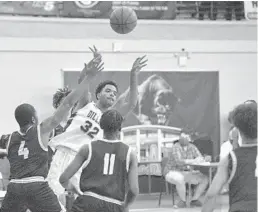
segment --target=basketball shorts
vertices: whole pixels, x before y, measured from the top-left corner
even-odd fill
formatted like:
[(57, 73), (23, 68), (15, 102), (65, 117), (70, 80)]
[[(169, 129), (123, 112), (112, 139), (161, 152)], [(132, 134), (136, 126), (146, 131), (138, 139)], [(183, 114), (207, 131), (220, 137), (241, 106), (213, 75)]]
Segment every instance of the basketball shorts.
[[(49, 186), (53, 189), (54, 193), (58, 196), (58, 198), (64, 194), (65, 190), (59, 182), (60, 175), (61, 175), (71, 162), (72, 162), (76, 155), (76, 152), (72, 150), (65, 147), (59, 147), (56, 151), (53, 157), (53, 158), (49, 171), (47, 179)], [(81, 168), (72, 178), (71, 181), (76, 187), (80, 191), (79, 187), (79, 183), (82, 170)], [(62, 203), (63, 204), (65, 203), (60, 199), (59, 199)]]
[(78, 197), (77, 198), (74, 202), (72, 207), (71, 212), (124, 212), (124, 208), (123, 206), (108, 202), (98, 199), (94, 197), (83, 195), (82, 195)]
[(34, 182), (32, 183), (9, 183), (7, 188), (7, 192), (2, 203), (2, 208), (1, 206), (0, 212), (16, 212), (23, 211), (24, 208), (27, 208), (34, 212), (60, 212), (64, 211), (61, 206), (56, 196), (49, 186), (47, 182)]

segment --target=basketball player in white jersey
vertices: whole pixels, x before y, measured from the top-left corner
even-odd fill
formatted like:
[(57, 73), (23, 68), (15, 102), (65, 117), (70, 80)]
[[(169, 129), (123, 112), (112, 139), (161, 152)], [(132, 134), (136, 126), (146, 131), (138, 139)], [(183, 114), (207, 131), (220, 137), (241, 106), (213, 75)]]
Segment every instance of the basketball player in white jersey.
[[(77, 110), (71, 117), (68, 122), (64, 133), (52, 139), (51, 144), (57, 150), (52, 161), (48, 177), (49, 183), (56, 195), (60, 197), (60, 201), (64, 204), (65, 200), (63, 197), (64, 189), (59, 182), (59, 177), (71, 162), (81, 147), (95, 139), (103, 137), (103, 133), (99, 124), (102, 113), (109, 109), (114, 108), (119, 111), (121, 115), (125, 118), (128, 113), (133, 110), (137, 103), (138, 93), (137, 88), (138, 84), (137, 76), (140, 70), (147, 65), (147, 61), (144, 56), (136, 59), (132, 67), (130, 74), (130, 94), (128, 102), (115, 101), (117, 100), (118, 87), (115, 82), (109, 81), (105, 81), (99, 84), (95, 92), (97, 103), (91, 102), (82, 108)], [(79, 181), (82, 169), (81, 169), (73, 176), (72, 181), (75, 187), (79, 190)], [(99, 54), (96, 48), (93, 50), (94, 57), (98, 57)], [(87, 77), (87, 71), (85, 68), (84, 72)], [(80, 105), (79, 101), (78, 105)]]

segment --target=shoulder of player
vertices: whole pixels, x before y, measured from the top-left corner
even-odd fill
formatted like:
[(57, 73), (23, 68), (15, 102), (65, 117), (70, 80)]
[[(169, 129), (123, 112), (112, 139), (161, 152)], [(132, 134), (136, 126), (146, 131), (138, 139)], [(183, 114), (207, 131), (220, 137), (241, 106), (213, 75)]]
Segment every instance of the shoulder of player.
[(188, 148), (189, 147), (192, 149), (198, 149), (196, 145), (193, 143), (189, 143), (189, 144)]
[(78, 110), (79, 111), (87, 109), (92, 107), (96, 107), (97, 108), (96, 104), (93, 100), (92, 102), (87, 103), (85, 106)]

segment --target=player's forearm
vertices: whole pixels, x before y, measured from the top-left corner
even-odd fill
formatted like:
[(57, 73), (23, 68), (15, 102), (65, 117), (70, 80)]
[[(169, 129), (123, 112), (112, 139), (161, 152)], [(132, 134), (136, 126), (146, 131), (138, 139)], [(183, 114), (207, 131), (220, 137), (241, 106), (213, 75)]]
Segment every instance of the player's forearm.
[(129, 190), (126, 196), (125, 201), (125, 206), (126, 208), (134, 202), (138, 194), (138, 192), (133, 192), (130, 190)]
[(138, 96), (138, 77), (137, 73), (133, 72), (131, 72), (130, 77), (130, 83), (129, 98), (129, 102), (130, 108), (131, 110), (135, 108), (137, 104)]
[(214, 208), (216, 204), (216, 198), (212, 196), (207, 196), (205, 199), (204, 203), (202, 207), (202, 211), (200, 212), (213, 212), (214, 210)]
[(89, 86), (90, 79), (86, 76), (82, 82), (78, 85), (76, 89), (71, 92), (64, 100), (62, 104), (63, 105), (67, 106), (70, 110), (74, 105), (82, 96), (88, 89), (88, 84)]

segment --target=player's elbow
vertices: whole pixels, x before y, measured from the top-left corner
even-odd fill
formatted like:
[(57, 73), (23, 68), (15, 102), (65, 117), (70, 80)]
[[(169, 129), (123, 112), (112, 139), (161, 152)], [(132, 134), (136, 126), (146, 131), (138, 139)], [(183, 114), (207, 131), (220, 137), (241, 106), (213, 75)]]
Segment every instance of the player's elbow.
[(130, 193), (131, 191), (132, 195), (136, 197), (139, 193), (139, 187), (138, 186), (134, 186), (130, 188)]
[(68, 179), (63, 173), (59, 178), (59, 182), (64, 188), (65, 186), (66, 183), (67, 185)]

